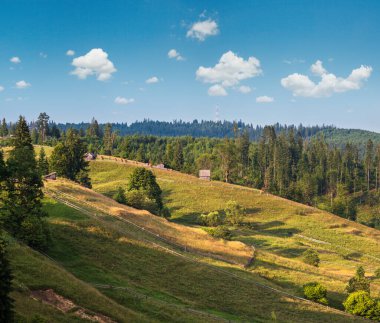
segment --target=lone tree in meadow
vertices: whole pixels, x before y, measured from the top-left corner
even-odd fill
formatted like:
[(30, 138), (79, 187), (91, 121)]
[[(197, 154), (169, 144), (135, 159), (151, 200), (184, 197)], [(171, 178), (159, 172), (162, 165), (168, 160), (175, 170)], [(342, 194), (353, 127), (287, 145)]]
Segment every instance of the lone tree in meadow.
[(72, 129), (68, 129), (65, 140), (57, 144), (54, 149), (50, 158), (51, 170), (57, 172), (58, 176), (62, 176), (79, 183), (87, 187), (91, 187), (90, 179), (88, 175), (88, 162), (84, 158), (87, 148), (85, 144), (80, 137), (78, 131)]
[(4, 199), (4, 210), (1, 217), (5, 228), (17, 238), (22, 240), (29, 245), (33, 247), (43, 249), (47, 247), (48, 237), (48, 232), (44, 217), (47, 215), (43, 212), (41, 201), (43, 197), (42, 189), (43, 185), (40, 174), (38, 170), (35, 154), (27, 124), (24, 118), (20, 117), (16, 127), (14, 141), (13, 143), (14, 147), (10, 153), (6, 165), (7, 170), (6, 189), (6, 195)]
[(13, 301), (9, 295), (11, 291), (11, 284), (12, 278), (10, 266), (7, 253), (7, 246), (5, 241), (1, 235), (0, 238), (0, 322), (13, 322), (13, 313), (12, 309), (13, 305)]
[(366, 291), (364, 292), (370, 293), (370, 279), (366, 277), (365, 276), (365, 271), (363, 267), (359, 266), (356, 271), (355, 276), (350, 279), (347, 286), (346, 285), (346, 289), (348, 293), (352, 293), (358, 291)]
[(138, 191), (143, 193), (149, 199), (154, 201), (159, 211), (163, 209), (162, 195), (162, 191), (156, 180), (156, 178), (152, 171), (142, 167), (138, 167), (140, 168), (135, 168), (133, 172), (130, 177), (128, 188), (127, 190), (130, 192), (133, 191)]

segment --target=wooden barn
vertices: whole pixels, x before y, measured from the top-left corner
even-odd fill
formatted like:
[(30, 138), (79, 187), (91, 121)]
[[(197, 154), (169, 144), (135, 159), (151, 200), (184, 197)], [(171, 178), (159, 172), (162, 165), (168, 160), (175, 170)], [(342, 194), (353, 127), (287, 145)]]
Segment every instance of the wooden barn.
[(211, 179), (211, 171), (209, 170), (200, 170), (199, 173), (199, 178), (201, 179), (210, 181)]

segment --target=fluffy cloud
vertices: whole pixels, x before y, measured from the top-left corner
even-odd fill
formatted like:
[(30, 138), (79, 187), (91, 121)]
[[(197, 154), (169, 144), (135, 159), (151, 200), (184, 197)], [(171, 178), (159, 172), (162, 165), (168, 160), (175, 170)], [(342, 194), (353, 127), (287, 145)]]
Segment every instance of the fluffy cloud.
[(176, 59), (178, 61), (184, 60), (184, 59), (176, 49), (171, 49), (168, 53), (168, 57), (171, 59)]
[(108, 54), (100, 48), (96, 48), (98, 49), (93, 49), (83, 56), (78, 57), (73, 59), (72, 64), (75, 68), (71, 73), (72, 74), (78, 76), (79, 79), (86, 79), (88, 76), (95, 75), (98, 81), (106, 81), (111, 77), (113, 73), (117, 71), (112, 62), (108, 58)]
[(42, 52), (40, 52), (39, 55), (40, 57), (46, 59), (48, 56), (46, 53)]
[(10, 60), (10, 62), (15, 63), (13, 64), (17, 64), (21, 63), (21, 59), (19, 57), (15, 56), (16, 57), (12, 57)]
[(251, 92), (252, 90), (249, 86), (243, 85), (241, 86), (237, 89), (240, 93), (247, 94)]
[(4, 87), (0, 85), (0, 92), (2, 92), (6, 89)]
[(68, 51), (67, 49), (66, 55), (69, 56), (74, 56), (75, 55), (75, 51), (70, 49)]
[(328, 97), (335, 93), (340, 93), (359, 89), (363, 86), (363, 82), (369, 78), (372, 72), (372, 67), (361, 65), (359, 68), (352, 70), (351, 74), (346, 78), (338, 77), (333, 74), (328, 72), (323, 66), (322, 62), (318, 60), (310, 67), (312, 73), (322, 78), (318, 83), (313, 82), (308, 76), (296, 73), (290, 75), (282, 79), (281, 83), (283, 87), (291, 91), (294, 96), (312, 97), (317, 98), (324, 97)]
[(256, 98), (256, 102), (259, 103), (270, 103), (274, 101), (274, 98), (273, 97), (265, 96), (260, 96)]
[(134, 102), (135, 100), (133, 98), (127, 99), (128, 98), (118, 96), (118, 97), (115, 98), (114, 103), (120, 105), (126, 105)]
[(23, 80), (16, 82), (16, 88), (20, 89), (24, 89), (30, 87), (31, 85), (31, 84)]
[(208, 94), (211, 96), (227, 96), (228, 93), (227, 92), (224, 87), (218, 84), (216, 84), (212, 86), (208, 89)]
[[(196, 79), (206, 83), (218, 84), (224, 88), (238, 85), (240, 81), (258, 76), (262, 73), (259, 60), (253, 56), (245, 60), (231, 51), (228, 51), (222, 55), (218, 63), (213, 67), (199, 67), (196, 73)], [(243, 91), (248, 89), (244, 88)]]
[(150, 78), (145, 81), (147, 84), (151, 84), (158, 83), (159, 81), (159, 79), (155, 76), (154, 76)]
[(199, 21), (193, 24), (187, 32), (187, 37), (194, 38), (198, 39), (200, 41), (204, 41), (207, 37), (216, 35), (220, 32), (219, 31), (217, 23), (213, 20), (209, 19), (203, 21)]

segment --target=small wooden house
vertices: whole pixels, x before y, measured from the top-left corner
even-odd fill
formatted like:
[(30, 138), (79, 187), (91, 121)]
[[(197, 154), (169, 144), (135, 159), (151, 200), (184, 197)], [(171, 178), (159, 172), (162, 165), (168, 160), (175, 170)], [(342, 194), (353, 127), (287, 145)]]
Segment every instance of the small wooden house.
[(210, 181), (211, 179), (211, 171), (209, 170), (200, 170), (199, 173), (199, 178), (201, 179)]
[(57, 174), (56, 172), (52, 172), (52, 173), (45, 175), (44, 178), (46, 180), (56, 180), (57, 178)]

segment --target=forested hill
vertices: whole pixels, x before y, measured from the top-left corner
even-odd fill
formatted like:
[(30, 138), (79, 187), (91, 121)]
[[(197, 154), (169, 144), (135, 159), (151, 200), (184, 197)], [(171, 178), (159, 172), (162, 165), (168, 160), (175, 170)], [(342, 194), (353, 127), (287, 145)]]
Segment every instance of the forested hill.
[(357, 129), (345, 129), (329, 128), (325, 128), (321, 130), (327, 142), (336, 146), (340, 147), (344, 146), (347, 142), (357, 145), (364, 147), (370, 138), (375, 145), (380, 144), (380, 133), (369, 131)]
[[(113, 131), (118, 131), (120, 135), (130, 135), (137, 134), (144, 135), (167, 136), (178, 136), (207, 137), (222, 138), (227, 137), (232, 138), (238, 132), (248, 131), (251, 140), (258, 141), (262, 135), (264, 128), (263, 126), (248, 124), (241, 121), (234, 122), (228, 121), (201, 121), (195, 120), (191, 122), (177, 121), (177, 120), (170, 122), (162, 121), (143, 120), (145, 121), (137, 121), (130, 124), (124, 123), (113, 123), (112, 126)], [(308, 138), (315, 135), (323, 130), (334, 130), (336, 127), (322, 125), (322, 126), (284, 125), (278, 124), (273, 125), (277, 133), (293, 129), (297, 132), (300, 132), (303, 138)], [(81, 129), (86, 130), (90, 125), (90, 123), (80, 123), (76, 124), (70, 123), (58, 124), (59, 130), (66, 130), (70, 128)], [(105, 124), (100, 124), (100, 128), (104, 128)]]

